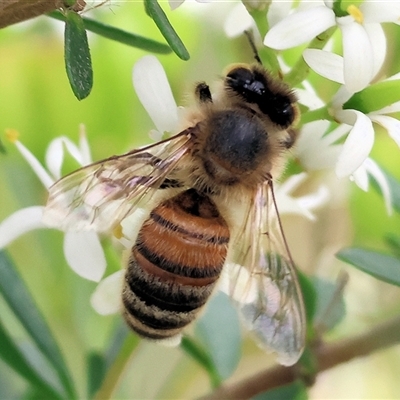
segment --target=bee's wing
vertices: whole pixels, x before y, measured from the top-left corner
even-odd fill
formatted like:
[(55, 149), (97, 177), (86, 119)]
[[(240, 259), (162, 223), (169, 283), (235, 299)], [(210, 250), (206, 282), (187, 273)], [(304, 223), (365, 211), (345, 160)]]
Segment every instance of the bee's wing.
[(177, 178), (180, 163), (188, 152), (190, 144), (189, 129), (166, 140), (144, 148), (132, 151), (120, 156), (114, 156), (84, 167), (64, 177), (55, 183), (49, 190), (49, 198), (45, 209), (44, 218), (45, 223), (63, 230), (95, 230), (99, 232), (109, 231), (138, 207), (146, 206), (158, 189), (168, 187), (176, 187), (182, 184)]
[(244, 207), (243, 220), (232, 240), (227, 264), (224, 273), (229, 286), (225, 288), (232, 297), (242, 315), (246, 327), (254, 333), (260, 345), (277, 353), (278, 361), (284, 365), (291, 365), (297, 362), (304, 348), (306, 323), (303, 302), (294, 264), (291, 258), (280, 223), (273, 193), (272, 181), (258, 187), (254, 197), (248, 200), (248, 204)]

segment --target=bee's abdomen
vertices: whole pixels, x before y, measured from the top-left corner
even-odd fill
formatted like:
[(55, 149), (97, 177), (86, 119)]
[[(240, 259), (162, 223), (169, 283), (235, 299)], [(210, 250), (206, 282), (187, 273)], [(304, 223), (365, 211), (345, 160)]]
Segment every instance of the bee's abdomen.
[(229, 232), (226, 222), (219, 213), (214, 203), (206, 196), (193, 189), (190, 189), (169, 200), (165, 201), (152, 211), (149, 218), (143, 225), (133, 248), (126, 274), (123, 295), (125, 310), (124, 316), (129, 326), (139, 334), (147, 338), (160, 339), (174, 336), (193, 320), (210, 295), (220, 274), (225, 261), (229, 239)]

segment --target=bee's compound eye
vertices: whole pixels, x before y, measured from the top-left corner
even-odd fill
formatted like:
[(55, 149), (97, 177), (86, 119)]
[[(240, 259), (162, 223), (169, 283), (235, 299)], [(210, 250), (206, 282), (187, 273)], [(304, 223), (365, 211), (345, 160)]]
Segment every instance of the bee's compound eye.
[(265, 84), (254, 75), (253, 72), (245, 68), (241, 67), (233, 70), (229, 73), (227, 75), (226, 81), (228, 86), (238, 93), (245, 96), (248, 101), (254, 101), (252, 98), (253, 96), (262, 95), (265, 93)]
[(271, 102), (271, 104), (268, 104), (268, 109), (264, 111), (266, 111), (274, 123), (278, 124), (283, 127), (288, 126), (294, 122), (295, 116), (295, 111), (290, 99), (285, 96), (276, 96)]

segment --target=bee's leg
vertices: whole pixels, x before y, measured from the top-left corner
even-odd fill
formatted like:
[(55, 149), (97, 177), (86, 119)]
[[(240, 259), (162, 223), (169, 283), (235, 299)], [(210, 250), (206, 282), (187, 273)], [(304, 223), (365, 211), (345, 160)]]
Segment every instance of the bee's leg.
[(213, 102), (210, 90), (208, 85), (204, 82), (201, 82), (196, 85), (195, 92), (195, 94), (197, 98), (197, 100), (201, 103)]

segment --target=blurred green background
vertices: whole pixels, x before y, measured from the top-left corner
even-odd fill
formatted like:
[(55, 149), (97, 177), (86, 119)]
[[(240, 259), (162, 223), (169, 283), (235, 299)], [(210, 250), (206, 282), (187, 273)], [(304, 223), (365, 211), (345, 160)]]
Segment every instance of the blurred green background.
[[(153, 125), (133, 90), (131, 76), (133, 65), (145, 52), (90, 34), (89, 38), (94, 72), (94, 87), (89, 97), (80, 102), (73, 95), (66, 76), (63, 57), (63, 23), (44, 17), (31, 21), (0, 30), (0, 137), (6, 153), (0, 155), (0, 189), (1, 193), (0, 222), (19, 208), (45, 204), (46, 192), (37, 178), (12, 144), (6, 141), (4, 130), (12, 127), (20, 132), (20, 139), (43, 163), (46, 147), (53, 138), (64, 134), (76, 143), (80, 124), (84, 122), (94, 161), (149, 142), (148, 132)], [(318, 213), (319, 219), (313, 223), (294, 217), (284, 217), (289, 241), (301, 267), (306, 271), (334, 280), (340, 268), (350, 271), (351, 280), (346, 293), (348, 317), (332, 334), (332, 338), (348, 336), (400, 310), (400, 297), (398, 289), (379, 282), (334, 259), (334, 253), (343, 246), (353, 244), (384, 248), (382, 236), (390, 232), (398, 234), (400, 230), (399, 215), (388, 217), (381, 197), (371, 189), (367, 194), (347, 182), (334, 182), (332, 175), (320, 175), (316, 178), (319, 183), (325, 179), (335, 192), (334, 201)], [(96, 314), (89, 304), (89, 298), (97, 284), (83, 280), (72, 272), (64, 260), (61, 232), (45, 230), (28, 233), (9, 246), (9, 251), (62, 349), (81, 394), (85, 395), (86, 367), (85, 354), (90, 350), (102, 352), (120, 317), (103, 317)], [(168, 16), (190, 53), (191, 59), (187, 62), (178, 59), (174, 54), (158, 56), (165, 69), (178, 104), (185, 105), (188, 101), (186, 95), (197, 81), (214, 82), (228, 63), (253, 61), (245, 38), (227, 39), (222, 28), (225, 18), (234, 3), (222, 2), (211, 7), (201, 4), (185, 4), (174, 12), (167, 11)], [(125, 399), (164, 398), (193, 398), (211, 390), (205, 372), (178, 348), (167, 348), (143, 342), (133, 356), (115, 398)], [(313, 398), (396, 398), (400, 392), (400, 384), (397, 377), (400, 366), (400, 348), (396, 347), (362, 360), (356, 360), (321, 375), (311, 391)], [(89, 15), (112, 25), (161, 41), (162, 37), (153, 22), (146, 15), (141, 2), (109, 2)], [(385, 132), (378, 132), (372, 156), (400, 179), (399, 149)], [(250, 339), (243, 344), (243, 358), (232, 380), (246, 376), (271, 364), (271, 359), (256, 347)], [(0, 360), (0, 399), (22, 398), (26, 387), (25, 382)], [(24, 344), (26, 335), (0, 297), (0, 314), (8, 330)], [(109, 252), (110, 259), (116, 256)]]

